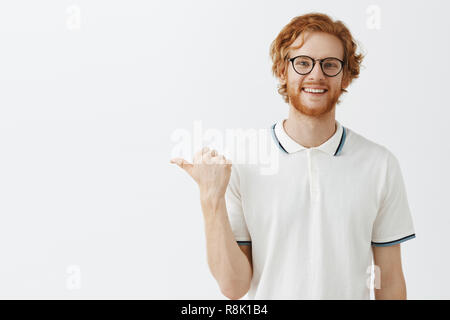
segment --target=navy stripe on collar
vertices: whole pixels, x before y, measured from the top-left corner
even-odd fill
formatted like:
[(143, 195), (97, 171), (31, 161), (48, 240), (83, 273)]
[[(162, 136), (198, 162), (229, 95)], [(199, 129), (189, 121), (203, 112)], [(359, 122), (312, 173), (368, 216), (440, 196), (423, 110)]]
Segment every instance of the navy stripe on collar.
[(335, 156), (337, 156), (340, 152), (342, 149), (346, 139), (346, 128), (343, 126), (342, 125), (343, 130), (340, 142), (336, 151), (334, 155)]
[(277, 137), (276, 138), (275, 129), (276, 122), (272, 127), (271, 129), (272, 135), (276, 145), (283, 151), (286, 153), (288, 153), (281, 144)]

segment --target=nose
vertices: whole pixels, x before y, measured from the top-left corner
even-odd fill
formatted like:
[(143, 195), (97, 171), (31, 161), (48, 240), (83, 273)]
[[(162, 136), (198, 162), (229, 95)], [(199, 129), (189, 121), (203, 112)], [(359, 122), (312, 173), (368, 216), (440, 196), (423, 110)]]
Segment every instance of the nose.
[(324, 80), (325, 78), (325, 76), (322, 71), (320, 64), (321, 63), (317, 61), (314, 66), (310, 73), (308, 75), (308, 80)]

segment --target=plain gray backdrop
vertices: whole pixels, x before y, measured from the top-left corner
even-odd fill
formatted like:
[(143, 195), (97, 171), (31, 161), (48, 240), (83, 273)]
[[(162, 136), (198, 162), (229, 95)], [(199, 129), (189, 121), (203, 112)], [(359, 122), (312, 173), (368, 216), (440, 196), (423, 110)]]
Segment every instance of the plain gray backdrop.
[(448, 1), (310, 1), (232, 1), (139, 1), (135, 0), (107, 1), (31, 1), (1, 1), (0, 9), (0, 298), (115, 299), (225, 299), (207, 265), (204, 227), (197, 185), (184, 171), (169, 162), (175, 146), (172, 134), (178, 130), (193, 131), (194, 121), (201, 121), (203, 127), (223, 131), (228, 128), (266, 128), (287, 114), (288, 108), (276, 91), (277, 82), (271, 73), (270, 44), (284, 26), (295, 16), (314, 11), (326, 13), (347, 25), (366, 55), (359, 79), (355, 80), (337, 108), (336, 118), (344, 125), (391, 150), (400, 161), (417, 237), (402, 244), (403, 264), (409, 299), (449, 299), (450, 261), (448, 248), (450, 159), (449, 135), (450, 5)]

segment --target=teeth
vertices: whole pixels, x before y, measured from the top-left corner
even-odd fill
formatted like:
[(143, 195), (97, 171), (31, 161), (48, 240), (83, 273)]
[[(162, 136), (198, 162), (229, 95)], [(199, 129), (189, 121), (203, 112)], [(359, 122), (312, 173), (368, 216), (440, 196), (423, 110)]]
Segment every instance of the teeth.
[(322, 93), (326, 91), (323, 89), (316, 89), (308, 88), (304, 88), (304, 91), (314, 93)]

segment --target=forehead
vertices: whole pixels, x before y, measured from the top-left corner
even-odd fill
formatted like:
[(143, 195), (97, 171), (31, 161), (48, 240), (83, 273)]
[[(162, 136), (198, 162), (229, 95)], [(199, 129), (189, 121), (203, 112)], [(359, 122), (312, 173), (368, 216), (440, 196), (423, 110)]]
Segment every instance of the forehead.
[[(292, 57), (299, 55), (307, 55), (317, 59), (328, 57), (335, 57), (340, 59), (344, 59), (344, 48), (342, 43), (339, 38), (333, 35), (327, 33), (321, 32), (303, 32), (302, 35), (301, 33), (290, 47), (290, 52), (289, 56)], [(300, 48), (294, 48), (300, 46)]]

